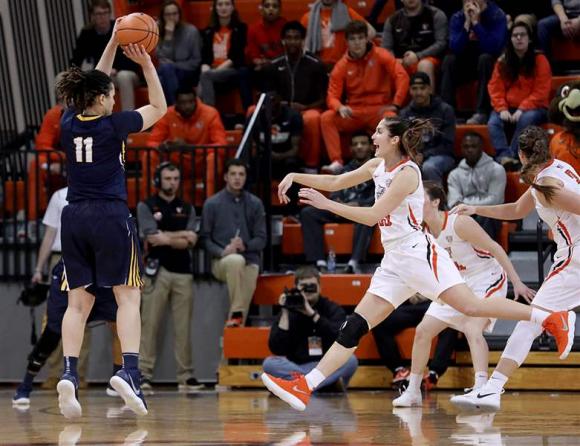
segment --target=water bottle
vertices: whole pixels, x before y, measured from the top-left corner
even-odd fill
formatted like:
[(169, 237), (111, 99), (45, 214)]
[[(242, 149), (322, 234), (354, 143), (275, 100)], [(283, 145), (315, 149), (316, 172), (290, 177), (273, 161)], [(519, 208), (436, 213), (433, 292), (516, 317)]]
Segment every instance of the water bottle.
[(336, 269), (336, 255), (332, 247), (329, 250), (328, 254), (327, 265), (327, 271), (330, 273), (335, 273)]

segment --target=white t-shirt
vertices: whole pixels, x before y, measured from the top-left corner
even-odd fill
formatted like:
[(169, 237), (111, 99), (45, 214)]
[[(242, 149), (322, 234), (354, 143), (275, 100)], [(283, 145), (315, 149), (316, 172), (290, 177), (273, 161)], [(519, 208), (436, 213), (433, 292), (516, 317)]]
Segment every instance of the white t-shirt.
[(50, 199), (47, 209), (43, 218), (43, 224), (57, 229), (57, 233), (51, 250), (54, 252), (61, 252), (61, 216), (63, 209), (68, 203), (66, 199), (68, 188), (67, 186), (53, 193), (52, 197)]

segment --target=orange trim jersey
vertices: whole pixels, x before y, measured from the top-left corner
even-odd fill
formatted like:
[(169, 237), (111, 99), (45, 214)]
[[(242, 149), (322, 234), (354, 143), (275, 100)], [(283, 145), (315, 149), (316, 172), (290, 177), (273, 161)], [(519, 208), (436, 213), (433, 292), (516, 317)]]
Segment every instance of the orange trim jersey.
[[(423, 217), (424, 192), (422, 187), (418, 187), (412, 194), (408, 195), (392, 213), (382, 218), (378, 223), (381, 234), (381, 240), (386, 252), (394, 242), (414, 233), (420, 233), (422, 230), (421, 224)], [(407, 157), (390, 170), (386, 170), (384, 160), (379, 165), (373, 173), (373, 178), (375, 185), (375, 201), (379, 200), (390, 186), (394, 178), (400, 170), (406, 167), (415, 169), (419, 176), (419, 185), (421, 185), (421, 173), (419, 167)], [(430, 258), (434, 257), (434, 263), (437, 259), (436, 257), (437, 253), (436, 248), (430, 252)]]

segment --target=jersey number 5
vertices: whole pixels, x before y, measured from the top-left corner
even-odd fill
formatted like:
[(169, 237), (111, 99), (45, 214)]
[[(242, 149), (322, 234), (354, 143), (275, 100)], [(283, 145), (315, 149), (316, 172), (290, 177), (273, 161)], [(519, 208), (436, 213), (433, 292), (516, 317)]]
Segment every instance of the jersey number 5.
[[(84, 138), (80, 137), (76, 137), (73, 141), (75, 145), (76, 162), (83, 163), (81, 162), (92, 163), (93, 161), (93, 153), (92, 149), (93, 145), (93, 138), (91, 137)], [(84, 153), (84, 160), (83, 157), (83, 151)]]

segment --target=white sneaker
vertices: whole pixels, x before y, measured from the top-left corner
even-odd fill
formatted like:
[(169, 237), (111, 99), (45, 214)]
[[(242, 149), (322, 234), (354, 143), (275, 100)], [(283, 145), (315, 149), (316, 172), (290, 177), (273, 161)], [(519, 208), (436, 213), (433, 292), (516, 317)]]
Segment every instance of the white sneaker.
[(422, 406), (422, 397), (420, 392), (413, 392), (406, 389), (400, 396), (393, 401), (393, 407), (415, 407)]
[(482, 433), (488, 431), (493, 428), (493, 424), (496, 413), (480, 413), (472, 415), (458, 414), (456, 417), (456, 421), (458, 424), (462, 424), (470, 426), (474, 431), (478, 433)]
[(323, 166), (321, 169), (321, 173), (332, 174), (336, 175), (342, 171), (344, 167), (342, 163), (338, 161), (332, 161), (331, 164)]
[(75, 385), (70, 379), (62, 379), (57, 383), (58, 400), (60, 411), (63, 416), (68, 419), (82, 417), (82, 408), (77, 398)]
[(460, 403), (454, 402), (454, 404), (463, 405), (464, 408), (479, 409), (495, 411), (499, 410), (501, 405), (501, 394), (503, 394), (505, 390), (498, 391), (490, 385), (489, 382), (476, 391), (471, 391), (468, 398), (466, 395), (459, 399)]
[(474, 408), (473, 400), (479, 391), (481, 387), (477, 388), (473, 387), (474, 388), (466, 388), (464, 394), (458, 395), (454, 395), (450, 398), (450, 402), (456, 406), (463, 408)]

